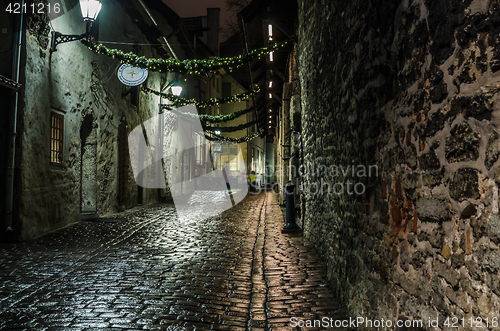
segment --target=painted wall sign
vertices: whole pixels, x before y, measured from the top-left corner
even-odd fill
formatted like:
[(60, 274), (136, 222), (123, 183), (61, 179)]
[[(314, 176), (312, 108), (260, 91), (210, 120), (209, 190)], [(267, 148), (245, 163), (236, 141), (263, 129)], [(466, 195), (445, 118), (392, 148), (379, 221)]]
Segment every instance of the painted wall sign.
[(117, 75), (120, 81), (124, 84), (130, 86), (136, 86), (141, 84), (147, 79), (148, 73), (147, 69), (135, 67), (129, 64), (123, 64), (119, 67)]

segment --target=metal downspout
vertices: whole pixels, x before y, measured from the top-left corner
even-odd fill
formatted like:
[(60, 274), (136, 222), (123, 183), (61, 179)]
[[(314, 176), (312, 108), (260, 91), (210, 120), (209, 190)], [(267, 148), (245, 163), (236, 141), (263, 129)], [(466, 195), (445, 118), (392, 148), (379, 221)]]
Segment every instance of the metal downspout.
[[(7, 240), (11, 240), (13, 235), (12, 223), (13, 217), (13, 206), (14, 184), (15, 157), (16, 147), (17, 125), (17, 121), (19, 102), (19, 91), (16, 91), (12, 105), (10, 123), (10, 133), (8, 149), (8, 157), (7, 161), (5, 211), (5, 218), (4, 229)], [(22, 10), (18, 17), (17, 24), (18, 29), (16, 38), (14, 38), (13, 49), (13, 78), (18, 84), (20, 79), (20, 72), (21, 52), (22, 42), (23, 20), (23, 12)], [(24, 0), (22, 0), (20, 8), (24, 8)]]

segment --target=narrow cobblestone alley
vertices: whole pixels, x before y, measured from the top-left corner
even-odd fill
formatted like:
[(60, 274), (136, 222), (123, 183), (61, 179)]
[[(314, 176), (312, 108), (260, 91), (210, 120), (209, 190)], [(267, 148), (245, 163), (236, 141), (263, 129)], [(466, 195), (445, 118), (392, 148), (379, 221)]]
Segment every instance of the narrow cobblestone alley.
[(196, 330), (303, 330), (292, 326), (289, 318), (308, 319), (327, 317), (340, 318), (342, 314), (326, 281), (322, 265), (312, 246), (301, 236), (288, 236), (280, 233), (283, 223), (282, 212), (273, 193), (264, 193), (257, 196), (249, 196), (240, 204), (216, 217), (200, 221), (195, 217), (183, 223), (177, 221), (174, 206), (165, 204), (137, 208), (120, 214), (106, 222), (82, 222), (29, 242), (1, 246), (0, 263), (4, 269), (0, 274), (1, 293), (0, 329), (5, 330), (93, 330), (97, 329)]

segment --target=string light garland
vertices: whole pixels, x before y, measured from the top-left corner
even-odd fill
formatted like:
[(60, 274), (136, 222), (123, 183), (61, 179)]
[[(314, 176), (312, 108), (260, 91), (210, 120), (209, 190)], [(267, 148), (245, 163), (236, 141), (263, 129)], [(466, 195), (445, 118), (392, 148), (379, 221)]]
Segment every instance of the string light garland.
[(247, 128), (255, 124), (260, 123), (258, 122), (262, 119), (256, 119), (256, 120), (249, 122), (236, 126), (215, 127), (206, 125), (207, 124), (202, 124), (203, 131), (207, 131), (215, 133), (216, 131), (223, 132), (233, 132), (242, 130)]
[(195, 59), (179, 61), (172, 58), (162, 59), (148, 58), (131, 53), (126, 53), (117, 49), (110, 49), (102, 44), (95, 43), (91, 41), (82, 40), (82, 43), (86, 45), (89, 49), (99, 54), (103, 54), (117, 59), (123, 63), (129, 64), (141, 68), (147, 69), (151, 71), (166, 72), (175, 72), (183, 74), (196, 75), (217, 71), (222, 68), (230, 70), (240, 67), (249, 62), (255, 59), (263, 57), (274, 51), (277, 51), (285, 47), (289, 42), (288, 40), (265, 47), (252, 50), (248, 53), (242, 55), (231, 57), (223, 57), (225, 58), (215, 57), (212, 59)]
[(264, 131), (265, 130), (261, 129), (255, 133), (254, 134), (238, 138), (234, 138), (219, 136), (221, 135), (211, 134), (211, 136), (205, 134), (205, 138), (210, 141), (225, 141), (229, 142), (238, 143), (247, 142), (262, 135)]
[(234, 119), (246, 114), (258, 108), (262, 105), (254, 105), (254, 106), (244, 109), (235, 112), (227, 115), (213, 115), (201, 114), (201, 115), (185, 112), (181, 112), (177, 110), (174, 110), (166, 108), (166, 109), (171, 110), (175, 113), (184, 116), (189, 116), (193, 118), (199, 118), (200, 121), (204, 123), (207, 122), (214, 123), (218, 123), (227, 122)]
[[(256, 88), (252, 91), (234, 95), (229, 97), (221, 98), (213, 98), (202, 100), (200, 100), (193, 98), (188, 99), (173, 95), (172, 93), (163, 93), (146, 87), (142, 89), (143, 91), (154, 94), (173, 102), (178, 106), (182, 106), (190, 104), (194, 104), (199, 107), (202, 108), (228, 103), (239, 102), (249, 98), (251, 96), (256, 94), (260, 92), (260, 89), (257, 85)], [(162, 105), (162, 108), (167, 109), (169, 108), (169, 105)]]

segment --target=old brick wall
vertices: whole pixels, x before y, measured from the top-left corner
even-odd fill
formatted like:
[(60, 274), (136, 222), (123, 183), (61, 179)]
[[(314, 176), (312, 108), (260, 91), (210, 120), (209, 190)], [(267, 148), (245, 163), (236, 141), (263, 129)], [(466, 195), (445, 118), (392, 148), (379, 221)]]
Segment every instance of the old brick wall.
[[(405, 318), (426, 320), (439, 316), (442, 328), (446, 316), (500, 318), (500, 252), (500, 218), (498, 214), (498, 187), (500, 183), (500, 112), (499, 108), (500, 88), (500, 4), (496, 1), (419, 0), (391, 1), (299, 1), (299, 71), (301, 88), (303, 165), (316, 166), (315, 171), (302, 171), (305, 216), (302, 221), (306, 236), (314, 242), (327, 263), (328, 275), (351, 315), (390, 319)], [(316, 171), (319, 165), (345, 167), (378, 166), (378, 175), (364, 176), (362, 172), (325, 175)], [(322, 188), (348, 182), (364, 184), (364, 194), (315, 192), (315, 185)]]

